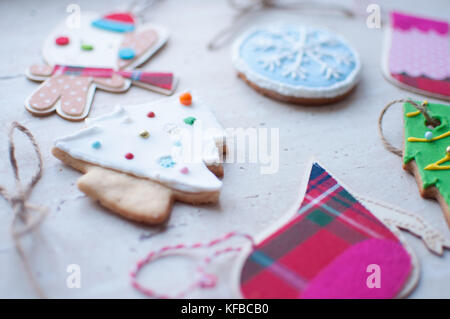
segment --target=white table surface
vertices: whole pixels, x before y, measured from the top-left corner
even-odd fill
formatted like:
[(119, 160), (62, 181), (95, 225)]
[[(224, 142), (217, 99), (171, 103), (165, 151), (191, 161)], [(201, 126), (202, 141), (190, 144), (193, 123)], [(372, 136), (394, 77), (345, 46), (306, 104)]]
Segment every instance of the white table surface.
[[(44, 175), (31, 196), (32, 203), (48, 205), (50, 213), (37, 235), (22, 241), (37, 278), (48, 297), (76, 298), (107, 297), (131, 298), (142, 297), (130, 286), (128, 274), (135, 262), (151, 250), (171, 243), (205, 241), (233, 230), (256, 235), (274, 223), (295, 202), (308, 158), (314, 156), (341, 181), (362, 195), (389, 203), (419, 214), (449, 237), (449, 233), (438, 203), (420, 197), (413, 177), (402, 170), (401, 159), (384, 149), (377, 134), (377, 120), (380, 110), (390, 100), (403, 97), (420, 97), (397, 88), (385, 81), (380, 70), (383, 29), (367, 29), (364, 16), (353, 20), (336, 15), (322, 15), (307, 13), (268, 12), (248, 18), (248, 26), (258, 22), (282, 20), (325, 25), (346, 36), (361, 54), (363, 65), (362, 80), (355, 93), (343, 102), (331, 106), (310, 108), (279, 103), (259, 95), (236, 77), (231, 61), (229, 45), (218, 51), (209, 52), (205, 45), (215, 33), (230, 23), (233, 13), (223, 0), (163, 1), (149, 17), (153, 21), (166, 25), (172, 32), (168, 45), (142, 68), (157, 70), (172, 70), (180, 76), (179, 90), (186, 88), (194, 89), (210, 107), (224, 127), (255, 127), (280, 128), (280, 166), (277, 174), (261, 176), (258, 164), (225, 164), (224, 183), (219, 205), (194, 207), (186, 204), (175, 204), (167, 228), (149, 227), (129, 222), (110, 213), (82, 194), (75, 185), (80, 173), (62, 164), (50, 154), (53, 139), (80, 129), (84, 123), (70, 123), (55, 115), (42, 118), (34, 118), (23, 108), (24, 100), (37, 86), (23, 76), (24, 69), (31, 64), (41, 62), (40, 49), (46, 34), (67, 14), (65, 10), (70, 1), (0, 1), (0, 28), (2, 35), (0, 50), (0, 91), (2, 112), (0, 116), (0, 184), (13, 191), (14, 181), (8, 158), (7, 132), (10, 123), (16, 120), (26, 125), (36, 135), (44, 155), (45, 165)], [(13, 213), (5, 201), (0, 200), (0, 297), (35, 297), (17, 253), (13, 247), (9, 229)], [(404, 234), (420, 259), (421, 279), (411, 298), (450, 298), (450, 252), (446, 251), (442, 257), (431, 254), (418, 238)], [(193, 260), (174, 257), (164, 259), (148, 267), (143, 274), (144, 281), (165, 292), (181, 287), (191, 278), (194, 265)], [(127, 93), (118, 95), (97, 91), (90, 116), (95, 117), (111, 111), (116, 104), (130, 104), (161, 99), (159, 95), (133, 86)], [(449, 0), (411, 1), (381, 1), (382, 10), (396, 9), (448, 19), (450, 8)], [(212, 270), (219, 274), (219, 283), (216, 288), (193, 292), (188, 298), (230, 298), (234, 287), (231, 271), (233, 258), (224, 256)], [(388, 113), (385, 126), (388, 138), (400, 146), (402, 137), (401, 107)], [(21, 166), (25, 176), (34, 165), (32, 149), (16, 134)], [(106, 12), (120, 6), (122, 1), (77, 1), (82, 10)], [(71, 289), (66, 286), (68, 264), (78, 264), (81, 268), (81, 289)]]

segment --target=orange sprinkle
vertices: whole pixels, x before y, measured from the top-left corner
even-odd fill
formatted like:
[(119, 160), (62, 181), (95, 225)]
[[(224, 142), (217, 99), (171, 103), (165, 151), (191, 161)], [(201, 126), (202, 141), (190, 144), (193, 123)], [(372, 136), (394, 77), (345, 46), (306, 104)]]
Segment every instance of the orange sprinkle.
[(182, 93), (179, 97), (180, 103), (186, 106), (188, 106), (192, 104), (192, 97), (190, 93), (188, 92), (184, 92), (186, 93)]

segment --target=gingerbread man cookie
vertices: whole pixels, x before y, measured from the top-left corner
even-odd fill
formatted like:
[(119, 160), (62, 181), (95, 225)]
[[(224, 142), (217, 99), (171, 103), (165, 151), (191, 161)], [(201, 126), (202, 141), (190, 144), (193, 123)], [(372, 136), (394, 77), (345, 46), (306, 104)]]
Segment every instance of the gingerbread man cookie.
[(137, 26), (133, 16), (128, 13), (114, 13), (98, 19), (98, 14), (90, 13), (82, 13), (79, 28), (69, 28), (65, 22), (61, 23), (45, 40), (42, 52), (46, 65), (34, 65), (26, 70), (26, 74), (29, 79), (43, 82), (25, 101), (25, 108), (34, 115), (43, 116), (55, 112), (62, 117), (69, 120), (81, 120), (88, 116), (96, 88), (111, 92), (124, 92), (133, 84), (165, 94), (171, 94), (177, 82), (172, 73), (160, 73), (139, 71), (132, 69), (144, 63), (164, 45), (168, 38), (168, 31), (161, 26), (146, 24)]

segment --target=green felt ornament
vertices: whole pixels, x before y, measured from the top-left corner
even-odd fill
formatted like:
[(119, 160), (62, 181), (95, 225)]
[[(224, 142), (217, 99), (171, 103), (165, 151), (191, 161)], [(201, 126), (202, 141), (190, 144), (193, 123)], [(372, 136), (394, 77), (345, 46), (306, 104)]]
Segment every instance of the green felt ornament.
[(450, 203), (450, 138), (450, 106), (441, 104), (429, 103), (425, 101), (421, 103), (425, 108), (429, 116), (437, 121), (436, 125), (431, 125), (427, 120), (423, 113), (410, 103), (404, 103), (404, 133), (405, 139), (404, 143), (403, 162), (404, 168), (416, 175), (422, 196), (427, 197), (433, 197), (438, 199), (446, 215), (447, 220), (450, 225), (450, 217), (448, 207)]

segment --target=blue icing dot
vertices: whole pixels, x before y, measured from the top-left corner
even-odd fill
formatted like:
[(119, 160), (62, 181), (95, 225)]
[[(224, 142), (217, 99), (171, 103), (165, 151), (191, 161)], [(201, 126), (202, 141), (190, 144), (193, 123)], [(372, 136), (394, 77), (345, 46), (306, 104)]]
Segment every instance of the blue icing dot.
[(171, 156), (164, 156), (159, 159), (159, 163), (162, 167), (166, 168), (170, 168), (172, 167), (176, 164), (173, 160)]
[(100, 149), (101, 145), (101, 142), (100, 141), (96, 141), (92, 143), (92, 148), (96, 149)]
[(174, 146), (181, 147), (182, 145), (183, 144), (179, 141), (175, 141), (173, 144)]
[(129, 60), (134, 58), (135, 56), (135, 51), (133, 49), (129, 48), (123, 48), (119, 50), (119, 57), (124, 60)]
[(344, 80), (355, 70), (357, 57), (352, 49), (338, 37), (327, 31), (302, 27), (293, 25), (282, 25), (282, 26), (259, 29), (249, 34), (240, 44), (239, 53), (241, 58), (251, 70), (273, 81), (293, 86), (316, 87), (329, 87)]

